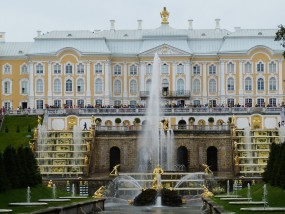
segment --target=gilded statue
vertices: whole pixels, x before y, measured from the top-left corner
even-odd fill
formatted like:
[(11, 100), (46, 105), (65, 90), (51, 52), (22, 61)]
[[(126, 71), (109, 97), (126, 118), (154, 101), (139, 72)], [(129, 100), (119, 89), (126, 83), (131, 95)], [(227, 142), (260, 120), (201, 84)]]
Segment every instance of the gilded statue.
[(34, 143), (30, 142), (29, 141), (29, 146), (32, 152), (36, 151), (35, 150), (35, 146)]
[(236, 136), (236, 128), (234, 126), (232, 129), (232, 135), (235, 136)]
[(104, 197), (103, 193), (105, 192), (106, 188), (106, 186), (102, 186), (96, 191), (95, 191), (94, 195), (91, 197), (99, 199)]
[(166, 7), (164, 7), (162, 12), (160, 13), (162, 20), (161, 24), (169, 24), (168, 20), (169, 16), (170, 13), (167, 11)]
[(119, 175), (118, 170), (118, 166), (119, 168), (120, 164), (118, 164), (114, 166), (112, 171), (111, 171), (109, 175), (115, 176)]
[(160, 175), (164, 173), (163, 169), (159, 166), (161, 165), (157, 165), (153, 172), (153, 175), (154, 173), (156, 177), (158, 174), (160, 174)]
[(234, 150), (237, 151), (237, 141), (234, 141)]
[(169, 123), (167, 119), (165, 119), (163, 123), (163, 130), (166, 131), (169, 129), (168, 123), (169, 125)]
[(42, 116), (38, 115), (38, 120), (37, 118), (38, 125), (41, 125), (42, 123)]
[(53, 181), (51, 180), (49, 180), (47, 187), (52, 188), (53, 186)]
[(239, 164), (239, 156), (237, 154), (234, 158), (235, 165), (238, 166)]
[(210, 168), (207, 164), (202, 164), (202, 167), (204, 167), (204, 170), (206, 174), (213, 174), (213, 173)]
[(235, 116), (233, 113), (232, 118), (231, 124), (235, 124), (235, 119), (236, 121)]
[(158, 181), (158, 177), (156, 176), (155, 175), (153, 181), (152, 185), (152, 189), (157, 189), (155, 190), (159, 189), (162, 189), (163, 188), (161, 183)]
[(91, 151), (91, 143), (89, 142), (87, 142), (87, 151)]
[(153, 178), (152, 188), (155, 189), (161, 189), (162, 187), (162, 185), (159, 180), (160, 180), (160, 176), (165, 172), (163, 170), (158, 164), (155, 169), (154, 167), (153, 175), (154, 173), (154, 180)]
[(88, 165), (89, 164), (89, 160), (88, 155), (85, 155), (84, 160), (84, 165)]
[(208, 188), (204, 185), (202, 185), (203, 189), (203, 192), (201, 196), (204, 198), (208, 198), (213, 196), (214, 194), (208, 190)]
[(34, 139), (37, 139), (38, 137), (38, 129), (36, 127), (34, 130), (34, 134), (33, 135)]
[(95, 119), (94, 115), (92, 115), (91, 120), (91, 125), (95, 125)]

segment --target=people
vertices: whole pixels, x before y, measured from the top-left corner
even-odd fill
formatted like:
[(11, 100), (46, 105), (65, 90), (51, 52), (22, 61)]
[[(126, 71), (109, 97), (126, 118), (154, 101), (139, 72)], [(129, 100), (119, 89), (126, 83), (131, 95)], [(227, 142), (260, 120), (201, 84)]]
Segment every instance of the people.
[(202, 165), (204, 168), (205, 173), (208, 174), (213, 174), (213, 173), (210, 168), (207, 164), (202, 164)]
[(117, 176), (118, 174), (118, 167), (121, 165), (119, 164), (118, 164), (114, 166), (112, 172), (111, 170), (110, 175), (114, 175)]
[(83, 130), (87, 130), (87, 123), (85, 121)]

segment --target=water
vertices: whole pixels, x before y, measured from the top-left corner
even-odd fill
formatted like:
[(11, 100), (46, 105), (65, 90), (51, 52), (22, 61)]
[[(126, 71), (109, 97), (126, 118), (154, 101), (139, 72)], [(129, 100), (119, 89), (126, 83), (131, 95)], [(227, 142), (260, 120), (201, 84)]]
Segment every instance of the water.
[(57, 185), (53, 184), (52, 193), (52, 198), (55, 199), (56, 199), (56, 186)]
[(227, 194), (229, 197), (230, 193), (230, 184), (228, 179), (227, 181)]
[(72, 195), (70, 196), (75, 197), (75, 184), (72, 184), (72, 191), (71, 189)]
[(262, 200), (264, 203), (264, 208), (267, 207), (268, 207), (268, 193), (266, 184), (264, 184), (263, 188), (264, 192), (263, 190), (263, 196)]
[(283, 143), (284, 142), (285, 134), (285, 126), (283, 125), (279, 127), (278, 130), (279, 137), (280, 143)]
[(172, 147), (174, 138), (173, 137), (173, 132), (169, 131), (165, 133), (162, 129), (163, 127), (161, 123), (162, 118), (160, 107), (161, 103), (160, 92), (161, 94), (160, 85), (160, 66), (161, 60), (156, 52), (153, 63), (153, 69), (151, 79), (152, 85), (151, 83), (150, 95), (148, 101), (146, 115), (146, 124), (144, 128), (141, 136), (138, 141), (138, 149), (137, 153), (138, 161), (138, 168), (142, 171), (148, 170), (149, 171), (153, 169), (156, 165), (160, 165), (164, 170), (169, 170), (173, 169), (173, 154)]
[(247, 197), (249, 202), (252, 201), (251, 196), (251, 187), (249, 182), (247, 186), (248, 187), (247, 192)]
[(252, 154), (252, 147), (251, 138), (250, 127), (245, 127), (244, 130), (244, 137), (246, 138), (244, 138), (246, 150), (247, 160), (247, 164), (251, 164), (253, 163)]
[(80, 145), (82, 141), (82, 131), (80, 126), (78, 125), (79, 126), (74, 126), (73, 129), (73, 135), (74, 151), (74, 156), (73, 154), (74, 161), (74, 165), (81, 164), (83, 163), (79, 163), (79, 158), (83, 157), (82, 151), (81, 149), (81, 145)]
[(187, 187), (187, 184), (189, 188), (201, 188), (202, 184), (203, 186), (205, 182), (204, 178), (200, 177), (202, 176), (201, 173), (190, 173), (184, 176), (178, 181), (174, 187), (175, 188), (183, 187)]
[(38, 157), (41, 158), (45, 158), (45, 155), (48, 155), (44, 152), (47, 151), (47, 131), (46, 126), (42, 125), (38, 125), (38, 137), (37, 141), (38, 147), (37, 151), (41, 152), (39, 154), (38, 152)]
[(27, 188), (27, 196), (26, 194), (27, 198), (27, 203), (30, 203), (31, 199), (31, 191), (29, 185)]

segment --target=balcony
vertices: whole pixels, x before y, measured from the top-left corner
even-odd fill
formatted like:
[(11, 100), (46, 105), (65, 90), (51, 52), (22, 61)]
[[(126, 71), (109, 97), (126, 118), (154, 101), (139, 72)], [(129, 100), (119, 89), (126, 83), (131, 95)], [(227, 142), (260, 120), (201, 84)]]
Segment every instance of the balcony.
[[(179, 90), (177, 91), (161, 91), (160, 94), (162, 98), (190, 98), (190, 91), (188, 90)], [(150, 91), (140, 91), (140, 97), (142, 98), (146, 98), (150, 96)]]

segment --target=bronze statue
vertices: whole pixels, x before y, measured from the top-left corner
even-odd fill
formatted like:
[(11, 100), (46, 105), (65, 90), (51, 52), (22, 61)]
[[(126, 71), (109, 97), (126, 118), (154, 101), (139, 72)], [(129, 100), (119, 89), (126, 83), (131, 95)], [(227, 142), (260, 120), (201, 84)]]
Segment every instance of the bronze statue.
[(204, 168), (205, 173), (208, 174), (213, 174), (213, 173), (210, 168), (207, 164), (202, 164), (202, 165)]
[(112, 171), (111, 171), (109, 175), (115, 176), (119, 175), (118, 170), (118, 166), (119, 168), (120, 164), (118, 164), (114, 166)]
[(168, 20), (169, 16), (169, 13), (166, 9), (166, 7), (164, 7), (162, 12), (160, 13), (162, 20), (161, 24), (169, 24)]
[(106, 188), (106, 186), (102, 186), (96, 191), (95, 191), (94, 195), (91, 197), (95, 198), (100, 199), (104, 197), (103, 193), (105, 192)]

